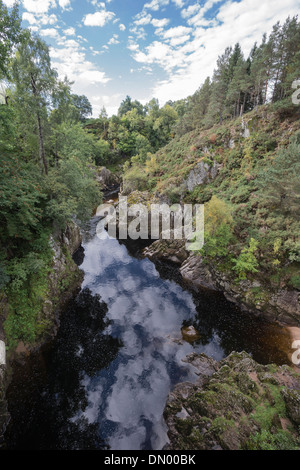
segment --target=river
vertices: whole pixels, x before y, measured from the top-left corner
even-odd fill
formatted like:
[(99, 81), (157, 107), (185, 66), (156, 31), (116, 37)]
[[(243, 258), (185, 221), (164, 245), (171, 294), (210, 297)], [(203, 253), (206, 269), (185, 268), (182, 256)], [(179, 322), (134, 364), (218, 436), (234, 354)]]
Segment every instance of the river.
[[(206, 292), (192, 293), (182, 284), (176, 268), (165, 265), (156, 265), (140, 256), (141, 245), (137, 242), (125, 244), (113, 239), (100, 240), (95, 233), (99, 218), (93, 217), (83, 229), (83, 249), (77, 252), (75, 259), (85, 273), (81, 291), (69, 302), (61, 316), (60, 326), (56, 338), (36, 353), (14, 366), (14, 374), (7, 395), (11, 420), (6, 433), (6, 448), (11, 449), (109, 449), (116, 450), (162, 449), (168, 440), (163, 411), (169, 391), (179, 382), (195, 380), (194, 370), (182, 359), (193, 352), (204, 353), (220, 361), (232, 351), (247, 351), (258, 362), (282, 364), (288, 362), (285, 350), (288, 339), (283, 329), (242, 312), (220, 294)], [(199, 332), (199, 338), (192, 343), (182, 339), (181, 328), (192, 324)]]

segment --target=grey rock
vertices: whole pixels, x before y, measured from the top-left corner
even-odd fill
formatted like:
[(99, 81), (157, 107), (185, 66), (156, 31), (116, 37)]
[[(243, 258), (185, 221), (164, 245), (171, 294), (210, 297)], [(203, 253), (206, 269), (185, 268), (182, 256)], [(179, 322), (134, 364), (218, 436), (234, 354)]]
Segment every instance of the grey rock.
[(196, 186), (206, 184), (215, 179), (218, 174), (221, 165), (215, 162), (214, 161), (213, 166), (208, 165), (208, 164), (201, 161), (191, 170), (185, 183), (185, 185), (188, 191), (192, 191)]

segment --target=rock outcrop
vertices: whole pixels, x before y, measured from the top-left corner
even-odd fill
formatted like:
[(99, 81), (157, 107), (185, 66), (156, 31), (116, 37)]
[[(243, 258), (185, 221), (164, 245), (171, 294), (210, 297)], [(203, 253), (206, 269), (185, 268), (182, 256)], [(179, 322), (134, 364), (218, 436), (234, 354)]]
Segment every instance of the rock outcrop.
[(157, 240), (150, 245), (150, 247), (145, 248), (143, 252), (144, 256), (145, 256), (152, 260), (161, 260), (171, 262), (180, 265), (187, 259), (189, 255), (182, 240), (172, 240), (172, 243), (168, 240)]
[(189, 174), (185, 183), (188, 191), (192, 191), (196, 186), (206, 184), (215, 179), (218, 174), (220, 166), (216, 161), (211, 165), (202, 161), (193, 168)]
[(165, 449), (170, 450), (255, 450), (298, 449), (300, 442), (299, 430), (300, 416), (300, 376), (288, 366), (264, 365), (257, 364), (246, 352), (238, 353), (233, 352), (224, 360), (217, 362), (203, 354), (199, 355), (193, 354), (184, 360), (195, 368), (196, 379), (194, 383), (182, 383), (177, 385), (169, 395), (164, 412), (164, 417), (168, 427), (168, 435), (170, 440)]
[(106, 191), (110, 189), (114, 186), (116, 186), (120, 184), (120, 178), (112, 173), (112, 172), (105, 167), (100, 167), (96, 175), (96, 179), (100, 186), (103, 191)]

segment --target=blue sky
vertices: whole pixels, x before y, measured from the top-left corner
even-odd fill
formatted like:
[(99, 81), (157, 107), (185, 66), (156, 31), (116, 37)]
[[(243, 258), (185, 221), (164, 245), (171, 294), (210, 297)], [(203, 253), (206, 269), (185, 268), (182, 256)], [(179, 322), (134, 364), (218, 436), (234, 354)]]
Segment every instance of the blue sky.
[[(62, 78), (66, 75), (74, 82), (73, 91), (87, 96), (92, 104), (95, 118), (104, 105), (110, 115), (116, 112), (121, 101), (128, 95), (145, 103), (153, 97), (158, 98), (161, 105), (170, 99), (174, 100), (183, 98), (195, 92), (207, 76), (211, 76), (218, 56), (229, 46), (240, 42), (247, 56), (255, 40), (260, 42), (263, 32), (269, 33), (274, 24), (298, 13), (300, 9), (300, 0), (162, 0), (20, 0), (20, 10), (24, 27), (30, 28), (41, 36), (49, 45), (53, 65)], [(15, 0), (3, 0), (9, 8)]]

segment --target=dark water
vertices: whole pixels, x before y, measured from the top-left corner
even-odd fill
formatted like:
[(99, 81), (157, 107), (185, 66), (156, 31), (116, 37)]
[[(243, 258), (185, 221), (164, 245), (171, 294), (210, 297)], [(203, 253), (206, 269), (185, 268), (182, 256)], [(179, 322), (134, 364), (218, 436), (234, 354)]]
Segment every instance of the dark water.
[[(287, 339), (279, 327), (265, 323), (241, 312), (221, 295), (203, 293), (194, 295), (180, 285), (177, 271), (166, 266), (156, 266), (148, 260), (140, 257), (138, 243), (121, 244), (116, 240), (99, 240), (95, 232), (98, 219), (93, 218), (85, 231), (84, 249), (75, 255), (85, 274), (81, 292), (68, 305), (61, 317), (61, 325), (56, 339), (41, 352), (34, 354), (23, 363), (15, 365), (15, 372), (8, 394), (11, 422), (6, 433), (6, 448), (11, 449), (104, 449), (109, 447), (114, 450), (161, 449), (167, 442), (163, 411), (168, 394), (177, 382), (195, 379), (194, 371), (181, 359), (193, 352), (203, 352), (219, 361), (233, 351), (247, 350), (260, 363), (275, 362), (281, 364), (287, 361), (284, 350)], [(201, 336), (197, 343), (191, 344), (182, 340), (181, 329), (183, 325), (195, 325)]]

